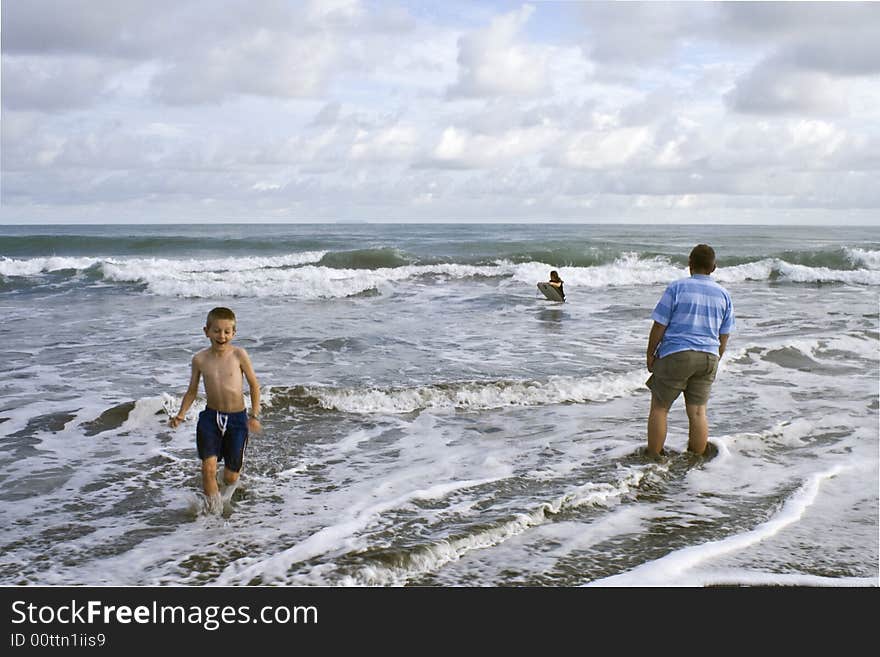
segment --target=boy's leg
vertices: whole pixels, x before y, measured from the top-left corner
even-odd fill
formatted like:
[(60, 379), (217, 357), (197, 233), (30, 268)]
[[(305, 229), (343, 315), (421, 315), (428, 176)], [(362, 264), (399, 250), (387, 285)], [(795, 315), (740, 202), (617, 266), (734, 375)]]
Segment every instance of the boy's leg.
[(689, 422), (689, 433), (688, 450), (702, 456), (705, 450), (708, 440), (708, 426), (707, 405), (690, 405), (686, 404), (686, 410)]
[(648, 422), (648, 454), (656, 456), (661, 454), (667, 434), (667, 422), (669, 409), (652, 394), (651, 404)]
[(223, 475), (223, 480), (226, 485), (230, 485), (234, 483), (239, 479), (240, 473), (230, 470), (228, 467), (224, 466)]
[(223, 481), (228, 486), (238, 481), (243, 464), (243, 459), (248, 440), (247, 414), (244, 412), (229, 415), (227, 429), (223, 439), (224, 468), (223, 473)]
[(202, 460), (202, 480), (204, 493), (209, 498), (219, 493), (219, 490), (216, 478), (217, 460), (217, 456), (211, 456)]

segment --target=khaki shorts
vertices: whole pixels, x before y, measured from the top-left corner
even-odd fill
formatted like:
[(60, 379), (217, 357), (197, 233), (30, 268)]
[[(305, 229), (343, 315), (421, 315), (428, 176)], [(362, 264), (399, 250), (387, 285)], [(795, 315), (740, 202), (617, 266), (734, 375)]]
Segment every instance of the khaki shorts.
[(686, 405), (703, 406), (708, 404), (711, 387), (717, 372), (719, 356), (704, 352), (688, 350), (671, 354), (655, 361), (652, 374), (646, 384), (656, 398), (668, 409), (683, 391)]

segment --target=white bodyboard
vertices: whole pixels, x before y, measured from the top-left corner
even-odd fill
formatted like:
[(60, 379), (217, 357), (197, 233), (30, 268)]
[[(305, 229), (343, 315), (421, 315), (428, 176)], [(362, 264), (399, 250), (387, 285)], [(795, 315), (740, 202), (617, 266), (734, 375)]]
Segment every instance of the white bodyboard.
[(539, 282), (537, 285), (538, 289), (543, 293), (546, 298), (552, 301), (563, 302), (564, 300), (557, 288), (547, 282)]

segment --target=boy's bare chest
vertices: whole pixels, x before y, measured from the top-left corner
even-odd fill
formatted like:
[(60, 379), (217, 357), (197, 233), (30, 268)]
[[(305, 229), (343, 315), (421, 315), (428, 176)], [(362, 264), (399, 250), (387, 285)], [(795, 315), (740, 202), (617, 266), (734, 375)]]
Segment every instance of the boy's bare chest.
[(231, 356), (213, 357), (207, 359), (202, 368), (206, 383), (226, 387), (232, 385), (241, 385), (241, 368), (237, 358)]

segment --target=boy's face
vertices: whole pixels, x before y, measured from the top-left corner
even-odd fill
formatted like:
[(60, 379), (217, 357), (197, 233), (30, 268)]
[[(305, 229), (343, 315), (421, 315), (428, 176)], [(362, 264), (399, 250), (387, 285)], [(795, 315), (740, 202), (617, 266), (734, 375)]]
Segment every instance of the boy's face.
[(227, 319), (215, 319), (209, 325), (204, 328), (205, 335), (210, 339), (212, 346), (217, 349), (221, 349), (231, 342), (235, 334), (235, 321)]

